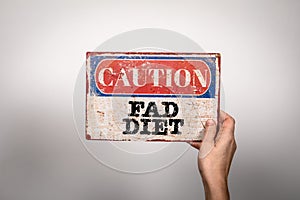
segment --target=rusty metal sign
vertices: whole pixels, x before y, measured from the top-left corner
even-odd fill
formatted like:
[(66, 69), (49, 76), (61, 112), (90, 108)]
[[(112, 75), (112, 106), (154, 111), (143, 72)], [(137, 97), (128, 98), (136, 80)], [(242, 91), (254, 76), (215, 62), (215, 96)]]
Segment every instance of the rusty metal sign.
[(91, 140), (141, 141), (198, 141), (202, 139), (205, 123), (207, 119), (213, 119), (217, 121), (220, 97), (220, 54), (214, 53), (159, 53), (129, 52), (125, 53), (107, 52), (88, 52), (86, 63), (86, 139)]

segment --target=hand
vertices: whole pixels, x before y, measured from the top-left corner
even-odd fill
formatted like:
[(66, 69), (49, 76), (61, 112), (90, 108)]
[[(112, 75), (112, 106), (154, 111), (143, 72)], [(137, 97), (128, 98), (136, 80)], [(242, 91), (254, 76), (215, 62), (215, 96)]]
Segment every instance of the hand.
[(202, 142), (191, 142), (190, 144), (195, 148), (199, 149), (198, 156), (198, 165), (199, 171), (201, 175), (204, 187), (206, 199), (208, 200), (219, 199), (217, 200), (229, 199), (229, 194), (227, 182), (229, 172), (232, 160), (237, 147), (235, 140), (234, 135), (235, 122), (233, 118), (225, 112), (221, 111), (220, 114), (220, 126), (218, 134), (216, 134), (216, 123), (212, 120), (208, 120), (205, 125), (205, 129), (204, 138)]

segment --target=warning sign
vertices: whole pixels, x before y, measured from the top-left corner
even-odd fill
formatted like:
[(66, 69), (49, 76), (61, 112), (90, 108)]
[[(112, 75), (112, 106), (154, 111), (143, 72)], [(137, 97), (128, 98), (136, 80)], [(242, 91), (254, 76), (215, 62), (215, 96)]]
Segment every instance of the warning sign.
[(203, 125), (207, 119), (212, 119), (217, 120), (219, 107), (220, 63), (220, 55), (215, 53), (144, 53), (139, 52), (121, 53), (93, 52), (88, 52), (86, 66), (86, 138), (89, 140), (110, 140), (143, 141), (197, 141), (201, 140), (204, 129)]

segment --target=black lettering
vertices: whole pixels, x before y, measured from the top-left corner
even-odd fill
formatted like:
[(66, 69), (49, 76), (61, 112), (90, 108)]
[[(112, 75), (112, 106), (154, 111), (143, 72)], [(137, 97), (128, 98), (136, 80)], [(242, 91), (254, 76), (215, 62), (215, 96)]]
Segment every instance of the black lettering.
[[(146, 112), (143, 114), (141, 115), (144, 117), (160, 117), (159, 113), (158, 112), (157, 107), (155, 103), (156, 102), (149, 102), (149, 103), (147, 107)], [(153, 113), (151, 116), (150, 113)]]
[(151, 133), (148, 129), (148, 123), (152, 121), (149, 119), (141, 119), (141, 122), (143, 122), (143, 130), (139, 133), (142, 134), (149, 134), (150, 136)]
[[(179, 108), (178, 110), (178, 105), (176, 103), (172, 102), (162, 102), (162, 105), (166, 106), (165, 107), (165, 115), (164, 113), (163, 117), (174, 117), (178, 114)], [(173, 108), (173, 113), (170, 113), (170, 106), (174, 107)]]
[(141, 108), (144, 108), (144, 102), (140, 101), (129, 101), (129, 104), (131, 104), (131, 114), (130, 112), (129, 116), (133, 116), (137, 117), (139, 116), (138, 112), (139, 113)]
[[(134, 119), (130, 119), (126, 118), (122, 120), (125, 122), (126, 122), (126, 129), (124, 132), (123, 130), (123, 134), (136, 134), (139, 130), (139, 122)], [(134, 128), (131, 132), (131, 125), (132, 123), (130, 122), (133, 122), (134, 126)]]
[(151, 133), (153, 134), (156, 135), (167, 135), (167, 127), (166, 129), (167, 124), (167, 120), (159, 119), (152, 119), (152, 122), (156, 123), (155, 124), (155, 131)]
[(169, 132), (172, 134), (181, 134), (181, 132), (179, 130), (179, 125), (182, 126), (184, 125), (184, 119), (171, 119), (169, 120), (169, 124), (171, 127), (173, 123), (174, 125), (173, 131)]

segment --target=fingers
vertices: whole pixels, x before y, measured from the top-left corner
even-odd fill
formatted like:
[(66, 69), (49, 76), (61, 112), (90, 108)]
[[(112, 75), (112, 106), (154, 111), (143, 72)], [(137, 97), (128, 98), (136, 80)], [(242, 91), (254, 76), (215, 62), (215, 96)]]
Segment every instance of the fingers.
[(229, 116), (230, 116), (230, 115), (222, 110), (220, 110), (220, 114), (219, 112), (220, 116), (219, 119), (222, 124), (224, 120)]
[(190, 145), (195, 148), (199, 150), (201, 146), (201, 142), (189, 142)]
[(234, 136), (235, 122), (234, 118), (225, 112), (223, 111), (221, 111), (220, 114), (220, 119), (222, 126), (221, 124), (222, 134), (228, 134), (226, 135)]

